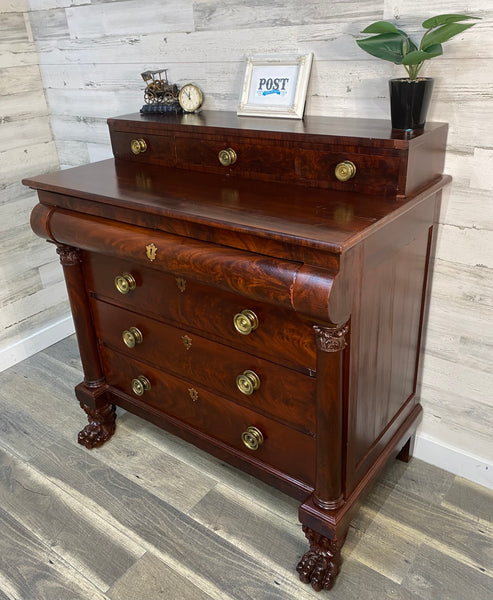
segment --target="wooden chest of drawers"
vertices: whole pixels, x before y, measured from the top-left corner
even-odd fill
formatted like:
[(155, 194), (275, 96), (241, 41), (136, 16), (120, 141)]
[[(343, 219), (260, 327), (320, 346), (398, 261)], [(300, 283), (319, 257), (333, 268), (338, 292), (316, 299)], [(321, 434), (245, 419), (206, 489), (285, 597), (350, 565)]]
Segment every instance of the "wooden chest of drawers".
[(434, 123), (409, 140), (393, 135), (387, 122), (316, 118), (295, 122), (237, 117), (229, 112), (179, 116), (132, 115), (108, 120), (115, 159), (24, 181), (38, 190), (40, 202), (31, 214), (34, 232), (56, 244), (64, 270), (85, 374), (75, 393), (90, 420), (78, 438), (88, 449), (103, 443), (115, 432), (114, 404), (132, 411), (303, 501), (298, 514), (311, 547), (297, 566), (301, 579), (317, 589), (331, 588), (339, 571), (341, 547), (358, 502), (392, 455), (408, 459), (421, 410), (417, 396), (419, 352), (426, 307), (426, 290), (441, 190), (446, 181), (442, 173), (447, 126)]

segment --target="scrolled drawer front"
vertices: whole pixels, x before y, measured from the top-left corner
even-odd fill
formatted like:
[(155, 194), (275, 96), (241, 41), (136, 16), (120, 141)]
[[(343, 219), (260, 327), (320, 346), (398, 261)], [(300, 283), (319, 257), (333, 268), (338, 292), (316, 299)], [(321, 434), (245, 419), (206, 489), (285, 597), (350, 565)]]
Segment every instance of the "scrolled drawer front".
[[(184, 324), (189, 328), (211, 338), (291, 367), (314, 370), (316, 366), (314, 337), (311, 325), (291, 311), (252, 301), (235, 294), (229, 294), (191, 280), (139, 266), (128, 261), (94, 254), (87, 254), (84, 261), (88, 289), (95, 295), (133, 311), (150, 315), (154, 318), (179, 325)], [(122, 294), (113, 283), (116, 276), (122, 273), (131, 275), (135, 285), (130, 293)]]
[[(310, 486), (314, 486), (315, 454), (315, 441), (313, 437), (301, 433), (265, 416), (258, 414), (246, 407), (239, 406), (185, 379), (178, 378), (103, 347), (102, 356), (109, 385), (126, 395), (134, 403), (144, 407), (151, 407), (155, 410), (187, 424), (230, 446), (250, 461), (259, 461), (282, 471)], [(131, 379), (144, 376), (150, 383), (150, 388), (141, 396), (136, 395), (131, 386)], [(245, 438), (251, 446), (245, 444)]]
[[(93, 301), (92, 307), (98, 334), (102, 342), (115, 350), (136, 359), (158, 367), (176, 376), (185, 378), (228, 398), (235, 402), (252, 408), (308, 433), (314, 432), (315, 420), (312, 398), (315, 394), (315, 378), (209, 340), (190, 331), (176, 328), (110, 305), (103, 302)], [(144, 341), (129, 349), (122, 339), (121, 332), (127, 328), (129, 324), (139, 329)], [(246, 381), (240, 386), (237, 382), (238, 375)]]

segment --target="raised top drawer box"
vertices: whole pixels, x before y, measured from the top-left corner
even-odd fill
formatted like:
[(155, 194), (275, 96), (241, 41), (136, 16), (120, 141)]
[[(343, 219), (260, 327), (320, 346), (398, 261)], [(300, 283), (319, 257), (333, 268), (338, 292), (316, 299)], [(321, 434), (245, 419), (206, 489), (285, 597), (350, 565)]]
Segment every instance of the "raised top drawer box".
[(116, 158), (166, 166), (261, 180), (287, 182), (335, 190), (361, 192), (373, 194), (405, 196), (439, 178), (442, 172), (447, 129), (446, 124), (431, 124), (419, 135), (405, 139), (392, 131), (388, 122), (377, 120), (364, 121), (365, 129), (361, 130), (362, 121), (358, 119), (331, 119), (308, 116), (297, 122), (246, 117), (238, 117), (232, 113), (222, 113), (219, 120), (216, 112), (205, 111), (198, 114), (168, 116), (132, 114), (108, 120), (113, 151)]

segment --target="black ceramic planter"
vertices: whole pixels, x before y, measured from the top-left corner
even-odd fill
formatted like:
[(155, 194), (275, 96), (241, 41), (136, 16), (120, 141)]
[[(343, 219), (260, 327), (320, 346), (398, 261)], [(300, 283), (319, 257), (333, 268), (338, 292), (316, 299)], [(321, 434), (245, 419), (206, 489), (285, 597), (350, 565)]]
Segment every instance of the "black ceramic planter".
[(405, 78), (389, 80), (392, 128), (400, 130), (416, 130), (423, 129), (426, 121), (426, 116), (430, 101), (433, 87), (433, 79), (429, 78), (422, 78), (413, 81)]

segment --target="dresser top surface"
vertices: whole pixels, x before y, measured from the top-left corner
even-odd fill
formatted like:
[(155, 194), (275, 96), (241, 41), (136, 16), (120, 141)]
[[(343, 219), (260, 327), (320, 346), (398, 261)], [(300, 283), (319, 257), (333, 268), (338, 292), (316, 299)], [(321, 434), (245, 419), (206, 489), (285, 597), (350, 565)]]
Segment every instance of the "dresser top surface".
[[(54, 199), (58, 206), (127, 222), (131, 214), (133, 223), (138, 224), (141, 216), (146, 214), (146, 223), (151, 219), (155, 229), (172, 230), (174, 221), (182, 221), (214, 229), (225, 229), (240, 234), (252, 234), (261, 239), (268, 238), (291, 244), (306, 246), (339, 254), (357, 243), (381, 225), (393, 219), (420, 200), (420, 194), (411, 200), (308, 188), (302, 186), (249, 180), (154, 165), (136, 165), (128, 161), (107, 160), (27, 179), (23, 183), (36, 189), (63, 195), (69, 201)], [(447, 179), (442, 177), (426, 190), (426, 195), (442, 187)]]

